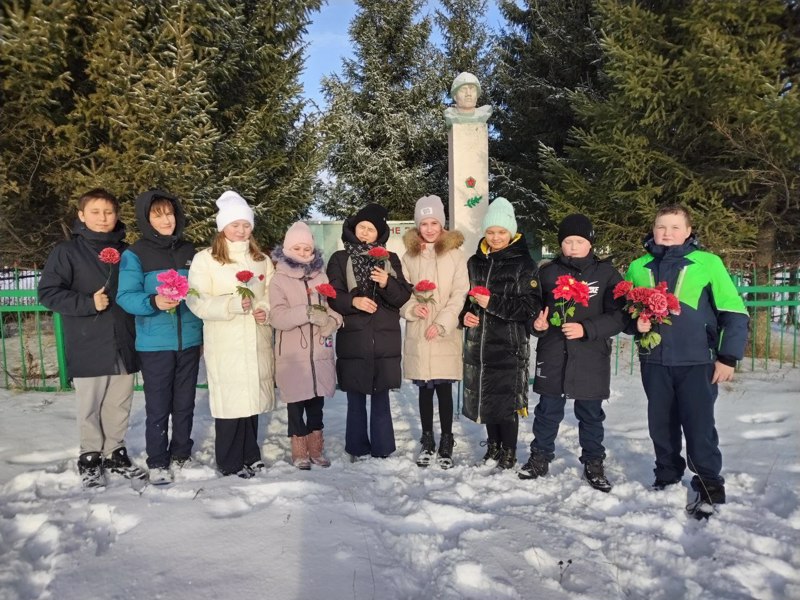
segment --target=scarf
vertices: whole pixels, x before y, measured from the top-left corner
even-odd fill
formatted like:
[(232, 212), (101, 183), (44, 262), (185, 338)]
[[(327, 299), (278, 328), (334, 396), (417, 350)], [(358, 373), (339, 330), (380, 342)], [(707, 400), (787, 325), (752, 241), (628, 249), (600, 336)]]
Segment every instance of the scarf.
[(372, 269), (378, 266), (378, 261), (367, 255), (368, 251), (376, 247), (383, 247), (383, 245), (378, 243), (367, 244), (362, 242), (356, 243), (344, 241), (344, 247), (352, 264), (353, 272), (356, 281), (356, 285), (361, 294), (367, 296), (373, 296), (375, 284), (370, 278)]

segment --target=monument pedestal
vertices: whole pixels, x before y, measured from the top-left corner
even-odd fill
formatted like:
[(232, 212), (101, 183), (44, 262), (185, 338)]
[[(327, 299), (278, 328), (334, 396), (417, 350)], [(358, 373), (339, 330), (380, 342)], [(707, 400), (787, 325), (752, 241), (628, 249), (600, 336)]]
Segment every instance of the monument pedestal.
[(453, 123), (448, 133), (449, 159), (448, 173), (449, 195), (449, 220), (451, 229), (457, 229), (465, 236), (464, 251), (467, 256), (474, 254), (480, 240), (483, 236), (482, 221), (488, 206), (488, 125), (484, 122)]

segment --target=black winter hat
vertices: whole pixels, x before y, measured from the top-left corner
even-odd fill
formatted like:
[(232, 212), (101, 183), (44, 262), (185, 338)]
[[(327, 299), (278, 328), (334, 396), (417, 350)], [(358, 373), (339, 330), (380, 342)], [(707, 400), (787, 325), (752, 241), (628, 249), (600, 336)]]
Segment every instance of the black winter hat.
[(378, 204), (374, 203), (370, 203), (356, 213), (353, 219), (353, 228), (360, 222), (367, 221), (373, 224), (377, 231), (379, 240), (388, 230), (387, 220), (388, 214), (386, 209)]
[(591, 222), (584, 214), (573, 214), (564, 218), (561, 222), (558, 229), (558, 241), (560, 245), (566, 237), (573, 236), (579, 236), (587, 240), (594, 245), (595, 237), (595, 233)]

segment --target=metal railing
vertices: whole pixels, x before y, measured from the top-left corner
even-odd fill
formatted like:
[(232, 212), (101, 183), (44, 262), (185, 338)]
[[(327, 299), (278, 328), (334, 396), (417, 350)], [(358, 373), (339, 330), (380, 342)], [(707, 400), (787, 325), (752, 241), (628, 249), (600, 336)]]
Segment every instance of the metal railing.
[[(66, 355), (61, 318), (38, 303), (36, 288), (40, 274), (35, 270), (1, 269), (0, 274), (0, 387), (7, 388), (53, 391), (70, 389), (66, 368)], [(797, 283), (797, 271), (780, 270), (767, 275), (773, 285), (758, 284), (756, 273), (737, 274), (734, 279), (752, 316), (748, 357), (740, 363), (739, 368), (769, 370), (771, 363), (779, 368), (787, 364), (798, 367), (800, 287)], [(635, 358), (635, 347), (628, 336), (618, 336), (614, 341), (614, 374), (627, 367), (631, 373), (638, 362)], [(137, 389), (141, 389), (137, 378)]]

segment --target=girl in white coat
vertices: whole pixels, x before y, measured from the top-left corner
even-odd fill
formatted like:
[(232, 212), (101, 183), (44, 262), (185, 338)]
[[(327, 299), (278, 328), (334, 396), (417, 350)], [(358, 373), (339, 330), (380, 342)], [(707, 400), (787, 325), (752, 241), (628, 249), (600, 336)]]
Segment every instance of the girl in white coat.
[(239, 194), (227, 190), (216, 202), (219, 209), (216, 219), (218, 233), (211, 246), (194, 256), (189, 272), (189, 285), (198, 295), (189, 295), (186, 301), (190, 309), (203, 320), (204, 354), (207, 371), (211, 414), (215, 419), (215, 450), (217, 467), (222, 474), (249, 478), (264, 468), (258, 443), (258, 414), (273, 410), (275, 402), (272, 331), (268, 323), (269, 305), (267, 287), (274, 270), (272, 263), (260, 250), (252, 235), (254, 220), (253, 211)]
[(404, 377), (419, 386), (419, 405), (422, 429), (422, 450), (417, 460), (417, 466), (427, 467), (433, 459), (436, 447), (433, 430), (433, 395), (437, 395), (441, 430), (437, 462), (443, 468), (451, 468), (454, 442), (452, 431), (453, 411), (452, 382), (462, 379), (462, 331), (458, 326), (458, 318), (469, 288), (466, 258), (461, 248), (464, 240), (462, 233), (444, 229), (445, 218), (443, 204), (438, 196), (431, 195), (418, 199), (415, 209), (415, 228), (405, 233), (404, 242), (407, 250), (402, 259), (403, 269), (412, 285), (417, 286), (423, 281), (435, 283), (435, 289), (428, 292), (416, 291), (400, 311), (407, 322), (403, 358)]

